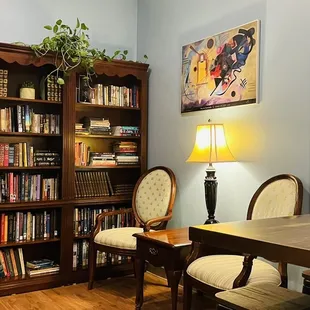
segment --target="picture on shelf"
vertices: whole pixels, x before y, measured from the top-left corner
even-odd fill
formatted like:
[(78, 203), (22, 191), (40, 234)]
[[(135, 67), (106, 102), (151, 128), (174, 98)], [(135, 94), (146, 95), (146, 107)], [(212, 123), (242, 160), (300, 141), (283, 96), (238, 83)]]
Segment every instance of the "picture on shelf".
[(254, 103), (258, 103), (258, 81), (259, 37), (259, 21), (254, 21), (243, 25), (187, 45), (183, 46), (182, 51), (181, 99), (181, 113), (217, 108)]

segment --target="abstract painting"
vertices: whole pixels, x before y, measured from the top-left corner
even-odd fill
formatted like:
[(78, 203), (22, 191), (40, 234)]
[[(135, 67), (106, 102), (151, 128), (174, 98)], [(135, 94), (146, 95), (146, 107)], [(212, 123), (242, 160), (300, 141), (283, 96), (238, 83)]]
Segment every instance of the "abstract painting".
[(182, 74), (181, 97), (181, 113), (253, 103), (258, 103), (258, 78), (259, 38), (259, 21), (254, 21), (182, 47)]

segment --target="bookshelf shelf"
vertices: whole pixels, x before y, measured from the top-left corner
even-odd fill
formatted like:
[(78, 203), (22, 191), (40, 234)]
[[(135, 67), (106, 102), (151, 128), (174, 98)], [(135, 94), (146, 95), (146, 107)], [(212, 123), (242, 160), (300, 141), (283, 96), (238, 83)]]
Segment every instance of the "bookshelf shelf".
[(9, 278), (4, 278), (0, 279), (0, 296), (4, 296), (9, 294), (13, 290), (18, 293), (47, 288), (54, 287), (62, 284), (62, 279), (60, 273), (51, 275), (46, 275), (31, 277), (28, 275)]
[(66, 205), (70, 203), (70, 201), (60, 200), (51, 200), (49, 201), (40, 201), (20, 202), (13, 202), (9, 203), (9, 202), (4, 203), (0, 203), (0, 211), (11, 210), (9, 211), (17, 210), (26, 209), (30, 211), (32, 210), (41, 209), (48, 209), (60, 207), (64, 205)]
[(137, 169), (141, 167), (138, 165), (114, 165), (116, 166), (110, 165), (112, 166), (85, 166), (75, 167), (75, 170), (78, 171), (96, 170), (105, 169)]
[(74, 136), (81, 138), (96, 138), (113, 139), (130, 140), (139, 140), (140, 138), (140, 136), (122, 136), (104, 135), (99, 135), (81, 134), (77, 134)]
[(55, 104), (62, 105), (62, 102), (55, 101), (51, 101), (38, 99), (26, 99), (15, 97), (0, 97), (0, 102), (3, 102), (7, 101), (11, 102), (26, 103), (34, 103), (51, 104)]
[(118, 106), (114, 106), (100, 105), (96, 104), (80, 103), (76, 103), (76, 108), (80, 111), (87, 110), (91, 108), (102, 109), (111, 109), (126, 110), (139, 111), (142, 109), (138, 108), (128, 107)]
[(52, 238), (48, 239), (43, 239), (27, 241), (13, 242), (0, 243), (0, 248), (9, 247), (20, 247), (26, 245), (30, 245), (46, 243), (59, 242), (60, 242), (60, 238)]
[(10, 166), (8, 167), (0, 166), (0, 171), (3, 170), (7, 171), (30, 170), (57, 170), (61, 169), (61, 166), (42, 166), (24, 167), (14, 167)]
[(76, 206), (99, 205), (115, 204), (119, 204), (128, 203), (132, 201), (132, 195), (116, 195), (112, 196), (109, 196), (97, 198), (85, 198), (77, 199), (73, 202)]
[(0, 136), (17, 136), (34, 137), (60, 137), (63, 135), (61, 134), (48, 134), (40, 133), (22, 132), (0, 132)]

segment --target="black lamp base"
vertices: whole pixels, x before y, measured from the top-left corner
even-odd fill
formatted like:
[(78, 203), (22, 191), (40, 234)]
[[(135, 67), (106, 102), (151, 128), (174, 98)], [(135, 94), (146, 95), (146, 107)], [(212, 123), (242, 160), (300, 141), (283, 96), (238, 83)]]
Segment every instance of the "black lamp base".
[(212, 219), (208, 218), (205, 222), (204, 224), (215, 224), (220, 222), (215, 219)]
[(208, 167), (206, 170), (206, 176), (204, 181), (205, 191), (205, 198), (206, 206), (208, 213), (208, 218), (205, 222), (205, 224), (214, 224), (219, 222), (215, 219), (215, 213), (217, 197), (217, 186), (218, 184), (217, 179), (215, 175), (215, 170), (211, 163), (209, 163)]

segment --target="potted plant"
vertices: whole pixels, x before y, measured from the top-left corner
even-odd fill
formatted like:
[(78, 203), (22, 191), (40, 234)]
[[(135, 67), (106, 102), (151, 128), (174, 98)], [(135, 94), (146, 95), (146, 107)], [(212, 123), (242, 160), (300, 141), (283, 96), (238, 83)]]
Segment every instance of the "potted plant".
[[(69, 26), (62, 23), (64, 22), (60, 19), (56, 21), (55, 26), (47, 25), (43, 27), (51, 32), (50, 36), (44, 38), (40, 44), (31, 46), (37, 57), (41, 57), (50, 52), (55, 53), (55, 65), (56, 69), (48, 75), (56, 73), (58, 84), (63, 85), (65, 80), (59, 76), (59, 71), (63, 71), (65, 77), (70, 71), (77, 67), (81, 67), (86, 73), (87, 82), (92, 75), (95, 74), (94, 69), (94, 63), (98, 60), (105, 60), (110, 61), (116, 58), (125, 60), (128, 53), (127, 49), (123, 51), (117, 49), (112, 56), (108, 56), (105, 49), (101, 51), (100, 49), (90, 47), (89, 38), (87, 32), (89, 29), (85, 23), (81, 23), (78, 18), (76, 25), (73, 29)], [(145, 54), (143, 59), (147, 60), (147, 56)]]
[(52, 32), (50, 36), (44, 38), (40, 44), (31, 46), (37, 56), (40, 57), (45, 55), (50, 52), (55, 53), (55, 65), (56, 69), (49, 74), (56, 73), (57, 79), (57, 83), (61, 85), (64, 84), (64, 79), (59, 76), (59, 71), (63, 71), (65, 75), (69, 74), (71, 70), (79, 66), (85, 70), (88, 79), (94, 72), (94, 62), (97, 60), (110, 60), (117, 57), (125, 60), (128, 52), (127, 50), (123, 51), (117, 50), (111, 58), (105, 54), (105, 50), (101, 51), (94, 48), (90, 48), (89, 37), (86, 31), (90, 30), (84, 23), (80, 23), (79, 19), (77, 19), (76, 27), (73, 29), (64, 23), (59, 19), (54, 26), (47, 25), (44, 28)]
[(34, 83), (30, 81), (24, 81), (20, 89), (20, 98), (27, 99), (35, 99), (35, 90)]

